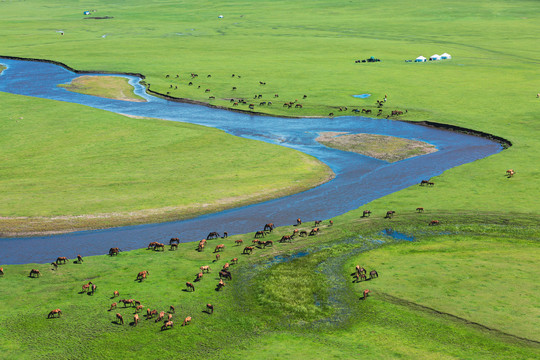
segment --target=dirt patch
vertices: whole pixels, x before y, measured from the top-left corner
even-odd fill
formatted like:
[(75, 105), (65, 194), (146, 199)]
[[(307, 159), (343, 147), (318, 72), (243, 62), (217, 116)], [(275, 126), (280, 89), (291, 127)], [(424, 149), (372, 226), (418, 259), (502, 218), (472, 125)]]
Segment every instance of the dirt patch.
[(349, 134), (341, 132), (324, 132), (315, 140), (324, 145), (341, 150), (354, 152), (371, 157), (390, 162), (394, 162), (417, 156), (434, 152), (438, 150), (434, 145), (419, 141), (389, 136), (369, 134)]

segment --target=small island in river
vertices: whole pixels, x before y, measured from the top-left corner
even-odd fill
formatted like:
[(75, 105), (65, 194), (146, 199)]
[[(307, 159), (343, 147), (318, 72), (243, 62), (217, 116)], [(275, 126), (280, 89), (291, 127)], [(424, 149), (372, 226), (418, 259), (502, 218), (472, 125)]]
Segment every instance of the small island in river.
[(417, 156), (434, 152), (438, 150), (434, 145), (421, 141), (382, 135), (366, 134), (362, 133), (358, 134), (350, 134), (346, 132), (322, 132), (315, 140), (324, 145), (341, 150), (354, 152), (389, 162), (394, 162)]
[(70, 84), (60, 84), (58, 86), (74, 92), (100, 97), (118, 100), (141, 102), (147, 101), (145, 99), (134, 94), (134, 89), (127, 78), (115, 76), (81, 76), (72, 80)]

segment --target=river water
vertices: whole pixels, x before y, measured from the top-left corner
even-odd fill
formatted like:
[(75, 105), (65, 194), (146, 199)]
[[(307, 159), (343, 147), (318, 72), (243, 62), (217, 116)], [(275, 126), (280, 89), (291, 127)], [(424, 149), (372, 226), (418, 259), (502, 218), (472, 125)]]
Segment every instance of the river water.
[[(261, 229), (265, 223), (272, 222), (278, 226), (294, 224), (297, 218), (307, 221), (331, 218), (357, 208), (373, 200), (416, 184), (439, 174), (450, 168), (477, 160), (501, 151), (502, 147), (497, 143), (483, 138), (390, 120), (348, 116), (329, 118), (305, 118), (295, 119), (253, 115), (170, 101), (148, 95), (136, 77), (129, 77), (136, 94), (145, 98), (148, 102), (131, 102), (107, 99), (70, 92), (56, 85), (70, 82), (79, 75), (51, 63), (0, 59), (0, 63), (9, 66), (0, 76), (0, 91), (80, 104), (117, 113), (193, 123), (221, 129), (230, 134), (289, 147), (314, 156), (329, 166), (337, 174), (333, 180), (310, 190), (283, 198), (181, 221), (123, 227), (50, 236), (0, 239), (0, 264), (40, 263), (53, 261), (58, 256), (74, 257), (78, 254), (85, 256), (107, 253), (110, 247), (120, 247), (123, 251), (144, 247), (151, 241), (165, 242), (172, 237), (179, 237), (182, 242), (199, 241), (212, 231), (222, 232), (227, 231), (229, 235), (252, 232)], [(380, 134), (424, 141), (435, 145), (439, 151), (429, 154), (391, 163), (348, 152), (328, 148), (314, 141), (319, 133), (328, 131)]]

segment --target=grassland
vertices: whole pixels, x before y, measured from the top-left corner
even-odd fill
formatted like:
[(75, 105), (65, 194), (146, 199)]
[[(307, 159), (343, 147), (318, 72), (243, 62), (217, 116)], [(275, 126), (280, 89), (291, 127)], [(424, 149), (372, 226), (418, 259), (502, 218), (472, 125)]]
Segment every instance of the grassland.
[[(333, 174), (326, 166), (307, 155), (281, 147), (234, 137), (221, 131), (200, 126), (152, 119), (135, 119), (72, 104), (0, 94), (5, 111), (0, 116), (0, 130), (3, 135), (0, 139), (1, 158), (0, 233), (4, 235), (27, 233), (66, 231), (88, 228), (99, 228), (146, 222), (155, 222), (185, 218), (302, 191), (328, 179)], [(270, 172), (266, 171), (268, 162), (278, 167)], [(230, 150), (223, 154), (222, 147)]]
[[(453, 218), (462, 228), (456, 233), (453, 226), (443, 225), (435, 229), (426, 225), (427, 216), (412, 213), (389, 220), (376, 216), (361, 220), (338, 217), (331, 228), (325, 221), (318, 236), (294, 239), (291, 244), (278, 242), (282, 235), (291, 233), (292, 227), (278, 229), (266, 238), (274, 241), (274, 247), (256, 248), (252, 255), (241, 255), (243, 246), (233, 245), (238, 236), (210, 241), (206, 251), (197, 252), (193, 244), (181, 244), (177, 251), (158, 252), (144, 249), (121, 253), (118, 257), (100, 256), (85, 258), (81, 265), (70, 262), (54, 271), (49, 264), (5, 265), (0, 287), (11, 290), (0, 292), (1, 350), (4, 359), (73, 358), (82, 353), (91, 358), (106, 358), (130, 356), (141, 358), (180, 358), (321, 359), (346, 358), (426, 358), (524, 359), (540, 356), (540, 346), (533, 341), (538, 335), (537, 306), (538, 287), (534, 278), (539, 269), (532, 255), (538, 252), (538, 243), (528, 238), (538, 236), (539, 226), (503, 227), (488, 221), (483, 225), (475, 224), (472, 218)], [(160, 331), (161, 322), (145, 318), (146, 308), (167, 311), (171, 304), (175, 307), (173, 330)], [(134, 308), (121, 306), (109, 312), (110, 304), (124, 298), (139, 300), (144, 306), (139, 326), (132, 326)], [(377, 268), (380, 278), (353, 284), (350, 274), (357, 262), (369, 269)], [(397, 242), (379, 233), (390, 224), (397, 230), (417, 233), (417, 243)], [(218, 270), (233, 257), (239, 257), (239, 265), (231, 265), (232, 278), (221, 291), (216, 291)], [(193, 281), (201, 265), (210, 265), (211, 271), (195, 284), (196, 292), (185, 292), (185, 281)], [(99, 287), (93, 296), (81, 292), (81, 286), (90, 280)], [(211, 250), (218, 243), (226, 243), (219, 262)], [(59, 307), (64, 314), (58, 319), (47, 319), (48, 311)], [(146, 281), (135, 281), (137, 273), (143, 270), (150, 271)], [(43, 276), (33, 279), (28, 277), (30, 268), (38, 268)], [(373, 291), (366, 301), (358, 300), (364, 287)], [(186, 316), (192, 316), (192, 323), (185, 327), (178, 326)], [(115, 313), (123, 314), (125, 325), (116, 324)], [(205, 313), (207, 302), (215, 306), (214, 314)], [(246, 233), (245, 244), (254, 235)], [(531, 217), (517, 220), (528, 221), (538, 219)], [(518, 288), (521, 296), (511, 296)], [(113, 299), (114, 289), (121, 294)], [(300, 229), (310, 230), (309, 223)]]
[[(351, 108), (375, 109), (375, 100), (388, 95), (383, 117), (393, 110), (409, 110), (401, 119), (447, 123), (490, 133), (509, 139), (514, 146), (498, 154), (445, 172), (434, 179), (435, 187), (412, 187), (385, 197), (334, 219), (334, 227), (323, 227), (321, 235), (242, 256), (223, 292), (215, 292), (216, 275), (206, 276), (193, 293), (182, 292), (184, 282), (192, 280), (200, 265), (221, 266), (224, 261), (212, 264), (213, 254), (193, 252), (193, 244), (181, 245), (179, 250), (156, 253), (144, 250), (122, 253), (118, 258), (90, 257), (81, 265), (67, 264), (55, 273), (43, 265), (4, 266), (5, 275), (0, 279), (0, 352), (6, 359), (90, 357), (304, 359), (313, 358), (538, 359), (537, 260), (539, 232), (538, 146), (539, 74), (540, 55), (537, 44), (540, 10), (538, 1), (418, 1), (413, 4), (389, 0), (375, 2), (321, 1), (233, 1), (226, 2), (130, 2), (129, 6), (101, 1), (92, 3), (93, 16), (112, 16), (107, 20), (84, 19), (82, 4), (53, 1), (1, 2), (0, 6), (3, 54), (57, 60), (77, 69), (143, 73), (151, 89), (165, 94), (173, 84), (179, 88), (169, 95), (228, 107), (232, 98), (256, 99), (254, 111), (290, 116), (352, 115)], [(9, 164), (0, 184), (10, 206), (0, 211), (16, 217), (68, 202), (52, 198), (20, 200), (40, 179), (58, 176), (57, 159), (29, 178), (37, 164), (22, 155), (51, 149), (46, 142), (34, 141), (44, 135), (54, 144), (80, 115), (93, 120), (84, 124), (89, 134), (115, 121), (120, 128), (160, 126), (180, 131), (176, 124), (130, 119), (70, 105), (1, 94), (2, 104), (2, 135), (2, 165)], [(153, 320), (143, 320), (139, 327), (113, 325), (114, 312), (107, 312), (113, 290), (142, 301), (145, 306), (162, 310), (176, 304), (175, 325), (186, 315), (193, 316), (193, 325), (162, 332)], [(358, 263), (378, 270), (380, 278), (364, 283), (351, 283), (351, 267)], [(419, 243), (394, 243), (378, 234), (387, 227), (415, 236)], [(450, 61), (415, 64), (403, 60), (445, 52), (453, 55)], [(271, 260), (273, 256), (307, 250), (311, 254), (282, 264)], [(90, 214), (103, 206), (86, 202), (74, 207), (70, 214)], [(100, 286), (94, 297), (78, 293), (81, 285), (91, 280)], [(116, 128), (115, 143), (125, 152), (133, 143)], [(268, 183), (254, 178), (253, 194), (275, 186), (276, 176)], [(214, 158), (209, 152), (191, 171), (200, 175)], [(51, 133), (40, 120), (51, 118), (64, 124)], [(61, 319), (46, 320), (46, 313), (57, 306), (65, 312)], [(239, 255), (230, 238), (222, 259)], [(138, 271), (150, 270), (149, 280), (139, 283), (132, 281)], [(29, 268), (38, 266), (44, 273), (41, 279), (28, 279)], [(161, 206), (136, 198), (133, 205), (145, 209)], [(18, 171), (31, 180), (10, 188)], [(222, 149), (249, 146), (224, 138)], [(370, 55), (382, 59), (381, 63), (353, 63)], [(207, 302), (216, 304), (216, 313), (211, 316), (202, 312)], [(366, 301), (358, 301), (361, 289), (369, 287), (373, 291)], [(27, 118), (33, 121), (19, 133), (13, 129)], [(382, 219), (385, 211), (396, 210), (394, 219)], [(373, 211), (372, 218), (361, 218), (363, 208)], [(132, 310), (119, 308), (120, 312), (130, 321)], [(351, 97), (361, 93), (373, 94), (368, 100)], [(503, 176), (509, 167), (517, 171), (513, 178)], [(97, 197), (93, 188), (89, 197), (102, 202), (106, 194)], [(281, 106), (290, 101), (302, 104), (302, 108)], [(274, 240), (293, 229), (278, 229)], [(20, 140), (27, 152), (14, 153)], [(217, 193), (231, 184), (227, 181), (215, 187)], [(153, 150), (169, 166), (165, 152)], [(126, 153), (124, 160), (138, 158), (140, 154)], [(440, 220), (440, 227), (427, 226), (432, 219)], [(207, 194), (208, 184), (192, 193)], [(159, 197), (171, 189), (164, 187), (154, 194)], [(65, 212), (46, 210), (43, 217)], [(76, 182), (94, 173), (85, 170)], [(423, 214), (413, 212), (419, 206), (426, 208)], [(212, 203), (211, 198), (192, 201)], [(258, 105), (269, 100), (274, 105)], [(136, 145), (151, 146), (140, 140)]]
[(412, 157), (426, 154), (437, 151), (436, 146), (420, 141), (387, 136), (370, 134), (351, 134), (329, 133), (320, 133), (320, 135), (316, 140), (326, 146), (346, 151), (350, 151), (390, 162), (398, 161)]
[(127, 101), (145, 101), (144, 98), (134, 94), (134, 87), (129, 84), (129, 80), (127, 78), (111, 76), (82, 76), (72, 80), (71, 84), (59, 84), (59, 86), (71, 91), (96, 96)]

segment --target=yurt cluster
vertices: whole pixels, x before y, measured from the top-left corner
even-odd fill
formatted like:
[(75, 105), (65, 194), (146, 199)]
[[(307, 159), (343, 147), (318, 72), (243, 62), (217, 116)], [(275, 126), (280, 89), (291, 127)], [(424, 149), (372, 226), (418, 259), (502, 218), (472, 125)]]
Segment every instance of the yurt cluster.
[[(442, 55), (435, 54), (429, 57), (429, 61), (437, 61), (442, 60), (451, 59), (451, 55), (447, 53), (443, 53)], [(428, 59), (422, 56), (418, 56), (414, 61), (415, 62), (426, 62)]]

